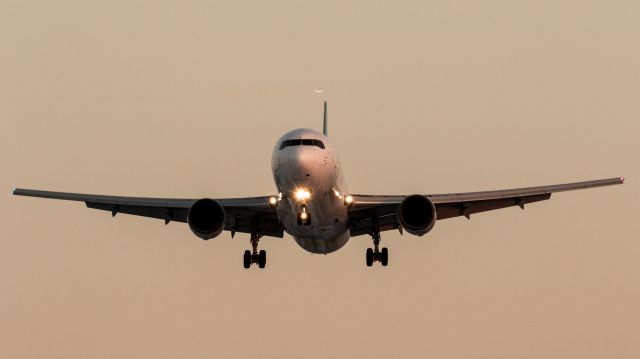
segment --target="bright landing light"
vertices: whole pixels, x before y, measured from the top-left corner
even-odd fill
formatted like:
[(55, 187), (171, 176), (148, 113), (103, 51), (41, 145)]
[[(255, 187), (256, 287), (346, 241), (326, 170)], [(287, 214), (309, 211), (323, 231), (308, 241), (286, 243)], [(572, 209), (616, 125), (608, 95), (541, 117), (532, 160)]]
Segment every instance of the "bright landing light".
[(352, 196), (350, 195), (349, 195), (345, 197), (345, 203), (348, 205), (354, 202), (352, 201), (354, 200)]
[(297, 201), (304, 201), (310, 199), (311, 195), (309, 191), (305, 189), (299, 189), (295, 191), (294, 196)]

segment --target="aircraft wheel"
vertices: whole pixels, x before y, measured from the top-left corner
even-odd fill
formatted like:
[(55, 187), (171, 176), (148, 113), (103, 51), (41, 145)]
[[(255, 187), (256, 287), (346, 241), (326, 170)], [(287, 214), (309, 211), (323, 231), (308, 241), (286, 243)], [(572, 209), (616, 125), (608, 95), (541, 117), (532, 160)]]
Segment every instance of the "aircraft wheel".
[(245, 269), (248, 269), (251, 265), (251, 252), (248, 250), (247, 249), (244, 253), (243, 261), (243, 265)]
[(381, 255), (380, 259), (382, 266), (387, 266), (388, 262), (388, 249), (385, 247), (383, 247), (381, 251)]
[(266, 264), (266, 251), (264, 250), (260, 250), (258, 257), (258, 262), (259, 268), (264, 268)]
[(366, 265), (369, 267), (371, 267), (373, 263), (373, 251), (371, 248), (367, 248), (366, 253)]

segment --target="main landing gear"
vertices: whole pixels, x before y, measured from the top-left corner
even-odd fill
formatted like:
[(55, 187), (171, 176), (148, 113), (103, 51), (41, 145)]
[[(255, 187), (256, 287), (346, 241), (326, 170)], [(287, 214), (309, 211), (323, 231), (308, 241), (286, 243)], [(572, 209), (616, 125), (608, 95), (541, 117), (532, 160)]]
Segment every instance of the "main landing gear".
[(387, 266), (388, 264), (388, 249), (384, 246), (381, 251), (378, 251), (378, 249), (376, 246), (375, 250), (370, 248), (367, 249), (366, 254), (366, 262), (367, 266), (371, 267), (373, 264), (373, 262), (377, 262), (377, 261), (381, 262), (382, 266)]
[(244, 268), (248, 270), (252, 264), (257, 263), (260, 269), (265, 268), (266, 264), (266, 250), (260, 250), (259, 253), (257, 249), (259, 241), (262, 235), (258, 234), (254, 228), (251, 234), (250, 242), (252, 246), (252, 251), (248, 250), (244, 251), (243, 264)]
[(371, 234), (374, 246), (374, 248), (367, 248), (366, 253), (366, 266), (371, 267), (374, 262), (379, 262), (384, 266), (388, 266), (388, 249), (384, 246), (380, 251), (379, 246), (381, 240), (377, 218), (374, 221), (374, 229)]

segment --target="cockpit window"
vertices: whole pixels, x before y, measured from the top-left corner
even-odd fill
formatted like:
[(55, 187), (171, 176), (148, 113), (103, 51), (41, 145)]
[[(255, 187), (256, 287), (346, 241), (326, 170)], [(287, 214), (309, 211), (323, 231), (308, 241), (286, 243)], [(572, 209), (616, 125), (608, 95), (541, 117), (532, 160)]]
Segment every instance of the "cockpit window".
[(281, 144), (279, 148), (281, 150), (287, 147), (292, 146), (301, 146), (299, 145), (308, 146), (315, 146), (325, 150), (325, 146), (323, 142), (319, 140), (313, 139), (292, 139), (290, 140), (284, 140)]

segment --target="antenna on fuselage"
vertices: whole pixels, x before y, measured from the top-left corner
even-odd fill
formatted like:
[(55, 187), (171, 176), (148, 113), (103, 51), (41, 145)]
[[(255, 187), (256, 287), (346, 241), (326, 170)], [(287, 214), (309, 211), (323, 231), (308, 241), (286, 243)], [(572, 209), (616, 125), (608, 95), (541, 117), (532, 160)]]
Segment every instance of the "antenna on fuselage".
[(328, 132), (327, 113), (327, 101), (324, 101), (323, 121), (323, 134), (326, 136), (328, 136)]

